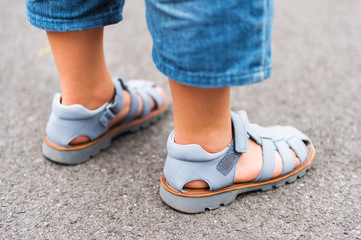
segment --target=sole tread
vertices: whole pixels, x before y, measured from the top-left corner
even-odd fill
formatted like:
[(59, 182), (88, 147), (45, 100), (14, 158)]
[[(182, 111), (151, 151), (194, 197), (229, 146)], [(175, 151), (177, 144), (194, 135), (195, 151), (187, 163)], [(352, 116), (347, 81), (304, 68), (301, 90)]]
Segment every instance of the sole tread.
[(218, 208), (221, 206), (225, 206), (230, 204), (235, 201), (237, 197), (243, 193), (258, 191), (266, 191), (284, 186), (287, 184), (293, 183), (297, 179), (303, 177), (308, 170), (310, 165), (303, 170), (296, 174), (282, 181), (276, 183), (250, 188), (234, 190), (233, 191), (221, 193), (217, 195), (196, 198), (177, 196), (169, 192), (161, 185), (160, 191), (160, 195), (163, 201), (172, 208), (177, 210), (181, 212), (190, 213), (200, 213), (204, 212), (208, 210), (213, 210)]

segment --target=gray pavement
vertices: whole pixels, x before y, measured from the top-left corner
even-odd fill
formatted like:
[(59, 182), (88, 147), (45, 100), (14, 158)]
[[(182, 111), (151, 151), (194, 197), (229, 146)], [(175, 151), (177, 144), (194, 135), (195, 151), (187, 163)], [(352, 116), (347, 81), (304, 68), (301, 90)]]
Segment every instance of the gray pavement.
[[(0, 239), (361, 239), (361, 158), (360, 154), (361, 138), (361, 2), (357, 0), (342, 1), (336, 0), (276, 1), (276, 14), (273, 33), (274, 73), (271, 79), (252, 86), (234, 88), (232, 94), (232, 109), (247, 109), (251, 121), (264, 125), (277, 124), (292, 124), (304, 131), (313, 139), (317, 149), (317, 154), (312, 168), (303, 178), (294, 183), (272, 191), (240, 195), (233, 204), (203, 214), (191, 215), (180, 213), (169, 208), (161, 201), (158, 194), (159, 182), (166, 154), (165, 141), (172, 128), (172, 110), (157, 124), (141, 132), (127, 135), (116, 140), (110, 149), (84, 164), (70, 167), (55, 164), (44, 159), (40, 152), (43, 133), (49, 112), (53, 94), (60, 90), (57, 74), (44, 32), (30, 26), (26, 21), (23, 1), (12, 1), (0, 0), (0, 212)], [(107, 28), (105, 38), (107, 60), (113, 75), (121, 76), (125, 79), (138, 78), (152, 79), (168, 89), (166, 78), (156, 70), (151, 60), (151, 39), (146, 27), (144, 15), (144, 4), (142, 0), (130, 0), (125, 5), (125, 20), (121, 23)]]

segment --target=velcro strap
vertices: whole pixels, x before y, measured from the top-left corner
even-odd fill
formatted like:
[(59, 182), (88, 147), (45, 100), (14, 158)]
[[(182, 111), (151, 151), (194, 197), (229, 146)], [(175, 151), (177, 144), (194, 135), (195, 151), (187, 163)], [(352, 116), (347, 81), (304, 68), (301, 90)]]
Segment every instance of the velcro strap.
[(248, 136), (247, 132), (246, 127), (240, 115), (236, 113), (232, 112), (231, 111), (231, 116), (232, 120), (233, 128), (235, 143), (235, 148), (234, 148), (237, 153), (244, 153), (248, 151)]
[(226, 153), (217, 165), (216, 168), (218, 172), (225, 176), (228, 175), (237, 163), (239, 158), (241, 155), (241, 153), (239, 153), (235, 152), (234, 143), (234, 141), (232, 141)]
[(248, 119), (247, 113), (245, 111), (242, 110), (237, 112), (237, 114), (241, 117), (242, 121), (243, 122), (246, 129), (248, 135), (259, 144), (261, 144), (261, 139), (254, 126), (256, 124), (251, 124)]

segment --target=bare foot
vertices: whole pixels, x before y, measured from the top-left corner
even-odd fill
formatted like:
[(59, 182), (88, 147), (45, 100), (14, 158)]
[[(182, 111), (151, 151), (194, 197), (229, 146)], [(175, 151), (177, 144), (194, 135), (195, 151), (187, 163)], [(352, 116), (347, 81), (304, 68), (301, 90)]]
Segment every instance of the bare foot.
[[(238, 161), (237, 166), (236, 172), (235, 183), (249, 182), (250, 181), (255, 180), (260, 173), (262, 169), (263, 158), (262, 153), (262, 147), (253, 140), (249, 139), (248, 142), (248, 152), (241, 155)], [(273, 174), (271, 178), (277, 177), (281, 175), (283, 167), (282, 159), (278, 151), (275, 151), (275, 168)], [(188, 183), (183, 187), (190, 188), (208, 188), (208, 184), (205, 182), (200, 180), (196, 180)], [(295, 158), (295, 167), (298, 167), (300, 164), (300, 160), (292, 149), (292, 152)]]
[[(110, 123), (110, 127), (114, 126), (116, 124), (122, 120), (126, 117), (130, 109), (131, 103), (131, 98), (129, 92), (125, 90), (123, 90), (123, 106), (120, 112), (112, 119)], [(73, 139), (69, 145), (77, 145), (85, 143), (90, 141), (89, 137), (87, 136), (80, 136), (74, 139)], [(136, 117), (140, 117), (141, 114), (143, 109), (143, 103), (142, 99), (138, 95), (139, 104), (139, 108)], [(160, 86), (156, 86), (155, 88), (157, 92), (159, 92), (163, 98), (164, 99), (166, 99), (166, 95), (164, 91)], [(151, 103), (151, 108), (153, 111), (156, 107), (156, 104), (152, 97), (151, 99), (150, 97)]]

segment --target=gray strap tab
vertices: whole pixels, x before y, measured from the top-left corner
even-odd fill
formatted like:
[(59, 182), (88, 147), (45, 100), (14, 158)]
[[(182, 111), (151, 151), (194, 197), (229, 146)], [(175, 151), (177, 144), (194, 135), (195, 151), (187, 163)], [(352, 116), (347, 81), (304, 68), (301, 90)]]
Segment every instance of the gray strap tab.
[(259, 144), (261, 144), (261, 139), (259, 135), (253, 126), (253, 124), (249, 123), (248, 117), (246, 112), (244, 111), (240, 111), (236, 113), (241, 117), (242, 121), (243, 122), (247, 132), (249, 136), (253, 139)]
[(233, 128), (235, 143), (235, 151), (239, 153), (244, 153), (248, 151), (248, 136), (246, 127), (240, 115), (233, 112), (231, 112), (231, 116), (232, 120)]
[(225, 176), (229, 174), (236, 164), (241, 154), (240, 153), (236, 153), (234, 147), (234, 142), (233, 140), (229, 146), (228, 150), (224, 156), (217, 165), (216, 169), (222, 174)]
[(107, 107), (111, 105), (109, 104), (104, 111), (104, 112), (99, 119), (100, 124), (104, 127), (107, 128), (109, 126), (110, 122), (115, 116), (111, 110), (111, 107)]

